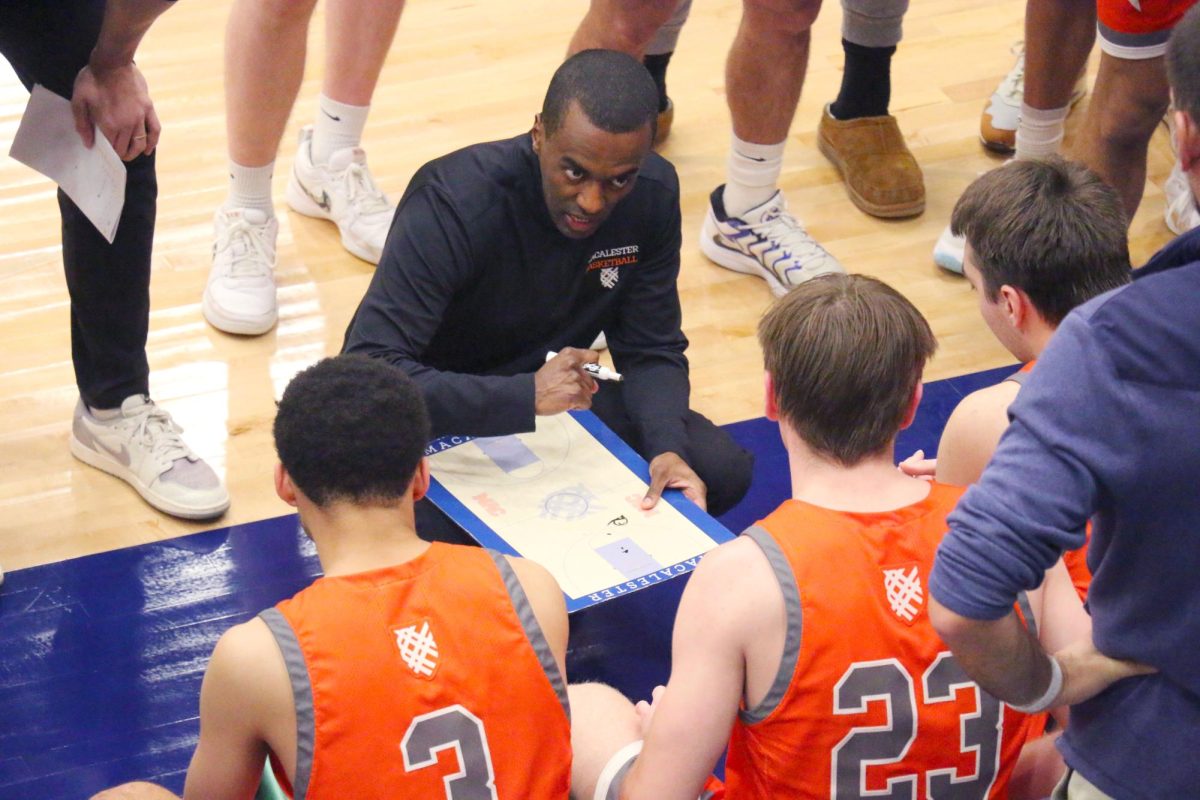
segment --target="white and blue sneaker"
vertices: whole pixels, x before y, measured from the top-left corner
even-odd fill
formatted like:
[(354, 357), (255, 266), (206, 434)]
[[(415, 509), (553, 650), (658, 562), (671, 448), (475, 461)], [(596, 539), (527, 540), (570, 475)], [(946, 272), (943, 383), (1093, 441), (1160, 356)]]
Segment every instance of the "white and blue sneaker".
[(965, 249), (965, 237), (957, 236), (952, 233), (951, 228), (948, 224), (936, 241), (933, 253), (933, 259), (936, 265), (946, 270), (960, 275), (963, 274), (963, 264)]
[(70, 442), (71, 453), (81, 461), (126, 481), (153, 507), (170, 515), (188, 519), (209, 519), (220, 515), (230, 506), (230, 499), (225, 487), (214, 471), (187, 446), (180, 436), (181, 430), (166, 411), (156, 406), (147, 395), (133, 395), (125, 399), (120, 408), (108, 411), (93, 411), (80, 400), (75, 410)]
[(727, 216), (723, 207), (723, 185), (716, 188), (710, 196), (710, 205), (701, 230), (700, 245), (705, 256), (720, 266), (737, 272), (759, 276), (765, 280), (775, 296), (781, 296), (794, 287), (820, 275), (846, 272), (841, 264), (808, 233), (799, 221), (788, 212), (785, 198), (778, 190), (770, 199), (737, 218)]

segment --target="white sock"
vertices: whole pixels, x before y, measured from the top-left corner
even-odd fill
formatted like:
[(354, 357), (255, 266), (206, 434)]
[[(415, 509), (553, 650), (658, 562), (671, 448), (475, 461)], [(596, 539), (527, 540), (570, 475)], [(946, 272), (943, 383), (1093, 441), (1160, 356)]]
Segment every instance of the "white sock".
[(272, 200), (272, 178), (274, 167), (274, 162), (258, 167), (248, 167), (237, 164), (231, 160), (229, 164), (230, 183), (229, 194), (224, 207), (228, 209), (239, 208), (261, 209), (269, 218), (274, 216)]
[(319, 106), (312, 141), (312, 160), (314, 164), (327, 164), (330, 157), (335, 151), (359, 146), (365, 126), (370, 106), (352, 106), (341, 103), (321, 94), (319, 98)]
[(723, 197), (726, 214), (731, 217), (739, 217), (747, 211), (766, 202), (778, 191), (777, 183), (782, 170), (785, 142), (766, 145), (742, 141), (734, 134), (727, 170), (727, 177)]
[(1026, 103), (1022, 103), (1016, 138), (1016, 159), (1036, 159), (1058, 153), (1064, 137), (1065, 121), (1069, 112), (1069, 106), (1046, 110), (1034, 109)]

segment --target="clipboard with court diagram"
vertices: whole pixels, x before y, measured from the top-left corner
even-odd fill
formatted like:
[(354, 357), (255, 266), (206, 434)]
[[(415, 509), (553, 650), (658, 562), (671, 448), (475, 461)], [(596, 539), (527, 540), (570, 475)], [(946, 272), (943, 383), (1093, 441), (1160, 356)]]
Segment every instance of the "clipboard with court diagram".
[(640, 501), (647, 491), (649, 474), (646, 462), (589, 411), (536, 418), (536, 431), (499, 437), (446, 436), (431, 443), (426, 451), (433, 479), (428, 498), (484, 546), (539, 562), (553, 574), (566, 595), (568, 611), (575, 611), (665, 581), (694, 569), (703, 553), (734, 537), (725, 527), (674, 490), (668, 490), (653, 510), (641, 510)]

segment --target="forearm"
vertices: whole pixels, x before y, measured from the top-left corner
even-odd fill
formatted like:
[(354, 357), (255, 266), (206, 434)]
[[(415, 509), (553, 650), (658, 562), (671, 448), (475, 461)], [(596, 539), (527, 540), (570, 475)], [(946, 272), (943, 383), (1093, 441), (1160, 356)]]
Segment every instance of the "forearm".
[(434, 435), (500, 436), (532, 431), (535, 426), (533, 374), (510, 376), (480, 376), (431, 370), (426, 368), (415, 378), (422, 391), (429, 409)]
[(974, 620), (957, 614), (933, 599), (930, 606), (930, 619), (938, 633), (950, 648), (965, 672), (987, 692), (1012, 705), (1028, 704), (1042, 696), (1050, 685), (1052, 673), (1050, 658), (1013, 611), (999, 620)]
[(686, 359), (682, 354), (669, 352), (663, 353), (641, 353), (625, 357), (621, 366), (625, 377), (623, 392), (627, 411), (638, 427), (642, 440), (642, 454), (648, 461), (665, 452), (673, 452), (688, 462), (686, 423), (690, 390)]
[(420, 389), (430, 416), (433, 435), (496, 436), (532, 431), (535, 426), (535, 394), (533, 373), (510, 376), (478, 375), (439, 370), (424, 364), (402, 350), (379, 348), (365, 348), (360, 345), (347, 351), (362, 353), (388, 361), (409, 375)]
[(173, 4), (165, 0), (107, 0), (100, 34), (89, 61), (89, 65), (93, 70), (101, 71), (131, 64), (139, 44), (155, 20)]

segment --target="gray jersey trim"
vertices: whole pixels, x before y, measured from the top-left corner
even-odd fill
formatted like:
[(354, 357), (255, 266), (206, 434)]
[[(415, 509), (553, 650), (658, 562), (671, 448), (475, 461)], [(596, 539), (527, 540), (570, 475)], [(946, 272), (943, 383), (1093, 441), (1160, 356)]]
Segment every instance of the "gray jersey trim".
[(1024, 618), (1025, 624), (1029, 632), (1035, 639), (1038, 638), (1038, 624), (1029, 599), (1027, 592), (1021, 591), (1017, 596), (1017, 603), (1021, 613)]
[(775, 540), (766, 530), (758, 526), (752, 526), (741, 534), (755, 542), (767, 558), (773, 570), (783, 595), (787, 622), (784, 648), (779, 669), (775, 679), (762, 702), (753, 709), (739, 710), (739, 719), (746, 724), (752, 724), (762, 721), (778, 707), (792, 681), (800, 653), (802, 628), (802, 614), (798, 586), (790, 564)]
[(565, 681), (524, 590), (511, 565), (503, 554), (488, 548), (486, 551), (492, 558), (501, 574), (506, 589), (526, 635), (569, 720), (570, 710)]
[(1031, 372), (1023, 371), (1023, 367), (1022, 369), (1005, 378), (1003, 382), (1012, 382), (1018, 384), (1020, 387), (1024, 385)]
[(293, 782), (294, 800), (304, 800), (311, 776), (314, 756), (315, 732), (314, 705), (311, 682), (304, 656), (293, 628), (277, 608), (268, 608), (258, 615), (266, 624), (273, 635), (283, 657), (291, 681), (297, 722), (297, 751), (295, 777)]
[(1118, 31), (1098, 21), (1097, 28), (1100, 35), (1107, 42), (1121, 47), (1132, 48), (1149, 48), (1164, 45), (1168, 40), (1170, 33), (1170, 29), (1140, 33), (1129, 33)]

